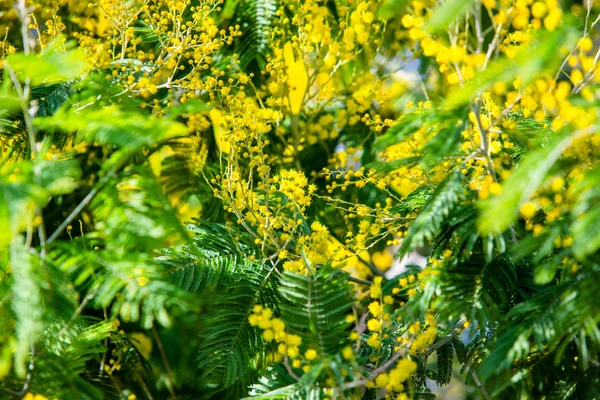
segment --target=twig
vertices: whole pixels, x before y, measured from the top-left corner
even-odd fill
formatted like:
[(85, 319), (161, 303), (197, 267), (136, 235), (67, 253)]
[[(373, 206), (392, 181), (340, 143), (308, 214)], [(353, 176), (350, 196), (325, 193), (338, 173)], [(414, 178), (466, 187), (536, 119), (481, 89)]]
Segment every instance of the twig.
[(432, 344), (427, 350), (425, 354), (427, 356), (431, 354), (435, 351), (443, 346), (447, 343), (451, 341), (459, 332), (460, 327), (463, 325), (466, 320), (463, 316), (457, 323), (451, 333)]
[(95, 197), (99, 190), (99, 188), (92, 189), (88, 194), (71, 213), (63, 222), (53, 233), (46, 242), (46, 245), (54, 241), (62, 232), (75, 218), (91, 201)]
[(483, 397), (486, 399), (489, 399), (489, 395), (486, 390), (484, 386), (482, 384), (479, 378), (475, 369), (472, 369), (472, 376)]
[(28, 10), (25, 0), (19, 0), (17, 4), (16, 3), (14, 7), (21, 21), (21, 31), (23, 43), (23, 51), (25, 55), (29, 55), (30, 51), (29, 21), (30, 19), (29, 15), (31, 10)]
[(33, 376), (33, 371), (35, 367), (34, 359), (35, 355), (35, 346), (31, 344), (31, 356), (27, 374), (25, 380), (25, 382), (21, 391), (19, 392), (12, 392), (13, 395), (22, 398), (28, 393), (31, 385), (31, 383)]
[(146, 395), (148, 400), (154, 400), (150, 390), (149, 389), (146, 383), (140, 373), (138, 368), (138, 370), (136, 370), (135, 374)]
[(369, 269), (374, 275), (383, 277), (386, 275), (376, 267), (373, 263), (366, 260), (364, 258), (357, 254), (357, 257), (359, 261), (366, 265)]
[(155, 326), (153, 324), (152, 328), (152, 332), (161, 356), (166, 371), (167, 377), (168, 388), (171, 395), (172, 399), (176, 399), (175, 391), (174, 390), (172, 374), (171, 369), (166, 356), (162, 343)]
[(70, 319), (63, 327), (59, 332), (57, 337), (63, 336), (62, 335), (70, 326), (77, 318), (83, 311), (89, 302), (93, 299), (100, 289), (100, 284), (98, 286), (88, 293), (88, 294), (83, 300)]
[(396, 352), (389, 360), (378, 368), (372, 371), (370, 377), (347, 383), (342, 389), (345, 390), (363, 386), (370, 381), (379, 375), (383, 373), (393, 364), (400, 358), (401, 354), (400, 352)]
[(297, 381), (301, 380), (300, 379), (300, 377), (298, 377), (292, 369), (289, 364), (289, 360), (287, 356), (285, 356), (284, 361), (284, 365), (289, 375)]
[(367, 280), (365, 280), (351, 276), (349, 276), (345, 279), (347, 280), (351, 282), (352, 282), (364, 285), (371, 286), (373, 283)]
[[(105, 350), (102, 356), (99, 368), (99, 375), (101, 378), (104, 372), (104, 367), (106, 363), (106, 360), (108, 352), (108, 338), (109, 337), (105, 338), (104, 343)], [(106, 321), (108, 318), (108, 316), (106, 308), (103, 308), (104, 320)]]

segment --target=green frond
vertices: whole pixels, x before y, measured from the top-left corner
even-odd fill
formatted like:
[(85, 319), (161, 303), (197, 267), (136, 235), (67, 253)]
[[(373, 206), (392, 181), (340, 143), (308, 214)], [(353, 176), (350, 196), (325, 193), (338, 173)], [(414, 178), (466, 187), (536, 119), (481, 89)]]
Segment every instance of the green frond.
[(318, 388), (305, 385), (307, 379), (300, 379), (300, 381), (295, 381), (287, 372), (281, 364), (275, 364), (268, 367), (264, 374), (259, 378), (258, 382), (251, 386), (250, 396), (243, 400), (255, 399), (272, 400), (300, 400), (309, 399), (320, 400), (324, 398), (324, 394), (322, 390)]
[(235, 20), (240, 24), (242, 32), (242, 37), (235, 41), (234, 51), (238, 54), (241, 66), (244, 69), (254, 61), (259, 70), (263, 69), (266, 63), (266, 57), (270, 54), (271, 50), (270, 46), (272, 21), (276, 18), (277, 6), (277, 0), (245, 0), (239, 2), (236, 11)]
[[(216, 285), (203, 293), (207, 297), (206, 314), (201, 320), (204, 328), (200, 332), (201, 342), (198, 352), (198, 366), (206, 380), (220, 385), (222, 389), (235, 385), (244, 392), (250, 383), (256, 379), (256, 366), (261, 364), (262, 356), (256, 357), (264, 352), (264, 344), (260, 331), (250, 325), (248, 318), (255, 303), (264, 304), (267, 300), (268, 292), (272, 290), (274, 276), (267, 265), (245, 261), (243, 267), (234, 274), (229, 275), (224, 274)], [(219, 263), (213, 263), (209, 268), (219, 268)]]
[(18, 341), (15, 354), (15, 366), (17, 375), (22, 378), (26, 373), (26, 364), (29, 360), (29, 355), (38, 337), (43, 332), (43, 309), (39, 273), (39, 261), (31, 256), (26, 250), (24, 237), (19, 235), (14, 238), (10, 247), (10, 260), (13, 280), (12, 285), (12, 308), (17, 318), (16, 323), (16, 337)]
[(516, 218), (520, 205), (529, 200), (531, 196), (538, 188), (550, 170), (565, 150), (570, 146), (575, 138), (570, 134), (558, 133), (545, 146), (530, 152), (503, 183), (504, 187), (510, 188), (480, 204), (481, 213), (478, 219), (478, 229), (485, 234), (491, 233), (498, 234), (509, 228)]
[(347, 336), (346, 331), (350, 324), (345, 320), (345, 316), (351, 313), (354, 301), (351, 288), (343, 273), (324, 267), (319, 269), (312, 275), (303, 275), (287, 271), (282, 274), (279, 290), (283, 299), (281, 306), (281, 317), (292, 332), (301, 336), (304, 344), (315, 348), (319, 352), (334, 354), (342, 348), (347, 342)]
[(497, 258), (490, 262), (474, 257), (466, 261), (446, 266), (436, 281), (432, 282), (440, 296), (437, 301), (446, 304), (440, 311), (442, 315), (456, 318), (465, 313), (471, 321), (478, 321), (482, 324), (489, 320), (494, 321), (500, 320), (504, 312), (508, 310), (519, 295), (520, 275), (522, 275), (517, 266), (505, 258)]
[[(263, 351), (264, 345), (260, 332), (249, 324), (248, 317), (254, 304), (272, 304), (276, 276), (269, 265), (250, 261), (249, 257), (254, 251), (244, 243), (249, 242), (247, 235), (217, 224), (205, 223), (199, 225), (189, 224), (188, 228), (193, 235), (193, 245), (197, 250), (192, 252), (189, 245), (182, 245), (172, 249), (164, 250), (158, 261), (170, 270), (170, 278), (178, 287), (189, 292), (201, 294), (205, 312), (199, 321), (203, 327), (199, 333), (201, 340), (197, 355), (198, 366), (205, 381), (219, 385), (219, 391), (227, 389), (229, 393), (245, 394), (247, 388), (256, 378), (257, 362), (256, 355)], [(232, 237), (235, 233), (237, 241)]]
[(574, 218), (571, 229), (574, 241), (573, 247), (573, 251), (576, 257), (581, 260), (587, 257), (592, 257), (600, 248), (600, 224), (598, 224), (600, 216), (600, 168), (596, 168), (587, 175), (583, 181), (578, 184), (576, 192), (578, 196), (573, 208)]
[(506, 321), (499, 331), (491, 352), (481, 365), (481, 378), (487, 379), (511, 367), (516, 360), (522, 360), (533, 352), (549, 353), (557, 349), (556, 359), (560, 359), (565, 346), (572, 340), (576, 342), (584, 369), (594, 353), (598, 350), (600, 343), (600, 332), (598, 328), (600, 317), (596, 307), (597, 289), (595, 283), (600, 276), (597, 271), (583, 279), (579, 279), (544, 289), (535, 296), (515, 306), (506, 316)]
[(439, 385), (444, 385), (449, 383), (451, 379), (452, 375), (452, 371), (454, 352), (454, 346), (452, 342), (448, 342), (436, 350), (437, 360), (437, 370), (436, 383)]
[(418, 246), (422, 246), (426, 244), (426, 240), (431, 240), (439, 232), (441, 225), (464, 195), (463, 179), (459, 171), (454, 171), (440, 184), (423, 205), (417, 217), (409, 227), (407, 235), (402, 244), (397, 256), (402, 257)]
[(62, 83), (36, 86), (32, 90), (32, 97), (38, 100), (37, 116), (44, 117), (54, 114), (62, 105), (66, 103), (72, 93), (72, 83), (68, 82), (66, 83)]

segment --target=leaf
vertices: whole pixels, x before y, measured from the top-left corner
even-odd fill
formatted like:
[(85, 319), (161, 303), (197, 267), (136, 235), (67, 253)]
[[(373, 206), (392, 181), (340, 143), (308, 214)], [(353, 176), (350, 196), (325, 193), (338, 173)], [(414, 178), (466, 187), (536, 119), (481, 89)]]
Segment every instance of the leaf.
[(385, 19), (391, 18), (402, 13), (406, 7), (410, 4), (410, 0), (385, 0), (378, 10), (378, 17)]
[(78, 141), (85, 140), (90, 143), (95, 141), (104, 145), (113, 145), (131, 151), (139, 151), (145, 146), (151, 146), (169, 139), (188, 135), (188, 128), (183, 124), (167, 118), (159, 118), (131, 110), (125, 110), (113, 105), (99, 109), (88, 108), (78, 111), (71, 108), (66, 109), (62, 108), (51, 117), (39, 118), (35, 120), (36, 125), (41, 128), (55, 131), (60, 130), (68, 132), (78, 132)]
[(44, 311), (39, 283), (36, 277), (31, 255), (28, 253), (23, 236), (19, 235), (13, 238), (10, 247), (10, 258), (13, 280), (12, 288), (13, 294), (12, 307), (17, 317), (16, 331), (18, 342), (15, 354), (15, 366), (17, 374), (21, 379), (26, 376), (26, 364), (29, 360), (31, 349), (43, 329), (42, 319)]
[(403, 115), (400, 119), (381, 136), (376, 139), (374, 146), (375, 148), (380, 150), (403, 141), (415, 133), (418, 129), (422, 127), (425, 121), (431, 121), (431, 119), (436, 117), (435, 109), (429, 108), (431, 109), (419, 109), (412, 113)]
[(426, 240), (430, 240), (437, 234), (444, 219), (457, 204), (460, 199), (464, 196), (464, 190), (462, 180), (462, 176), (459, 171), (454, 171), (439, 185), (423, 206), (417, 217), (409, 228), (406, 236), (398, 253), (397, 257), (402, 257), (412, 251), (415, 247), (424, 245)]
[(281, 307), (281, 317), (293, 334), (301, 335), (303, 344), (310, 345), (319, 352), (330, 354), (336, 354), (347, 342), (345, 331), (349, 325), (344, 318), (349, 314), (354, 303), (351, 288), (344, 275), (331, 270), (327, 266), (317, 270), (314, 276), (307, 276), (285, 271), (280, 282), (280, 292), (283, 299)]
[(387, 167), (381, 162), (372, 163), (374, 167), (383, 172), (390, 171), (403, 166), (412, 164), (419, 161), (422, 169), (426, 170), (438, 163), (445, 157), (450, 156), (460, 142), (462, 133), (467, 117), (467, 108), (456, 110), (448, 110), (429, 108), (415, 110), (413, 113), (403, 115), (397, 122), (375, 141), (374, 148), (383, 149), (401, 142), (418, 132), (425, 132), (430, 137), (427, 143), (418, 151), (419, 155), (391, 161)]
[(425, 29), (433, 33), (447, 29), (450, 23), (461, 18), (465, 11), (471, 4), (474, 0), (448, 0), (435, 8), (430, 19), (425, 25)]
[(5, 62), (9, 67), (15, 71), (20, 80), (24, 81), (29, 78), (33, 85), (38, 85), (70, 80), (78, 78), (84, 74), (88, 67), (86, 61), (85, 55), (82, 48), (76, 46), (76, 42), (67, 42), (64, 46), (64, 50), (60, 49), (60, 45), (55, 42), (46, 48), (44, 52), (40, 54), (31, 54), (27, 55), (20, 53), (10, 56)]
[(1, 110), (5, 112), (14, 110), (20, 108), (20, 101), (18, 96), (12, 86), (12, 82), (9, 73), (5, 68), (2, 79), (2, 85), (0, 89), (0, 100)]
[[(495, 342), (491, 353), (484, 359), (480, 369), (480, 376), (484, 381), (512, 367), (516, 359), (523, 360), (536, 349), (541, 350), (547, 354), (557, 348), (561, 342), (572, 335), (580, 333), (589, 336), (588, 321), (592, 321), (593, 326), (597, 324), (600, 318), (597, 308), (597, 287), (598, 271), (568, 283), (549, 287), (530, 299), (514, 307), (508, 314)], [(560, 358), (561, 354), (555, 356)]]
[(20, 165), (20, 171), (14, 171), (7, 177), (0, 176), (0, 227), (0, 245), (9, 243), (14, 234), (24, 231), (28, 224), (31, 209), (38, 205), (42, 205), (47, 202), (48, 192), (41, 187), (30, 183), (33, 181), (32, 166), (31, 162), (22, 162)]
[(439, 298), (436, 300), (441, 307), (439, 311), (441, 316), (451, 318), (466, 314), (469, 320), (488, 321), (495, 321), (502, 317), (503, 313), (510, 308), (513, 297), (516, 293), (519, 275), (516, 266), (506, 259), (498, 257), (488, 264), (481, 258), (473, 257), (467, 261), (459, 262), (455, 265), (450, 265), (442, 272), (437, 280), (432, 283), (439, 294)]
[(575, 193), (580, 193), (573, 207), (574, 220), (571, 227), (571, 231), (573, 236), (573, 251), (577, 259), (581, 260), (595, 253), (600, 247), (600, 224), (598, 223), (600, 216), (600, 169), (597, 168), (585, 176), (584, 180), (579, 184)]
[(245, 69), (254, 61), (261, 71), (265, 66), (267, 57), (271, 52), (269, 37), (276, 17), (277, 7), (277, 0), (246, 0), (236, 2), (236, 19), (241, 26), (243, 34), (239, 39), (234, 41), (235, 47), (235, 51), (239, 56), (241, 67)]
[(77, 187), (77, 181), (81, 175), (81, 170), (77, 161), (73, 159), (63, 159), (61, 160), (42, 160), (36, 163), (34, 167), (34, 171), (38, 177), (40, 186), (48, 191), (50, 195), (62, 195), (70, 193)]
[(371, 168), (375, 170), (380, 173), (385, 173), (393, 171), (401, 167), (412, 165), (416, 165), (421, 159), (421, 157), (409, 157), (393, 160), (388, 162), (380, 161), (376, 161), (365, 165), (364, 167), (367, 169)]
[(530, 152), (523, 162), (514, 169), (512, 173), (502, 184), (502, 192), (486, 201), (479, 203), (481, 211), (477, 225), (480, 232), (486, 234), (490, 233), (497, 234), (507, 230), (518, 216), (519, 205), (529, 200), (542, 182), (548, 172), (566, 149), (570, 146), (574, 139), (572, 134), (560, 133), (546, 146)]
[[(489, 90), (495, 82), (512, 83), (518, 76), (524, 86), (537, 76), (540, 71), (551, 69), (560, 63), (560, 59), (556, 55), (556, 50), (562, 46), (570, 47), (575, 42), (576, 36), (573, 29), (566, 23), (562, 28), (549, 32), (544, 32), (539, 39), (527, 47), (519, 51), (513, 59), (502, 58), (489, 64), (486, 69), (478, 73), (472, 81), (463, 87), (457, 88), (450, 93), (445, 102), (445, 107), (452, 108), (469, 103), (483, 92)], [(460, 2), (465, 0), (454, 0)], [(532, 58), (532, 54), (537, 55)]]
[(439, 385), (444, 385), (449, 383), (451, 379), (452, 375), (452, 369), (454, 350), (452, 342), (448, 342), (436, 351), (437, 357), (437, 378), (436, 383)]
[(424, 155), (420, 163), (423, 170), (428, 170), (435, 165), (441, 163), (445, 157), (451, 156), (461, 141), (461, 134), (464, 130), (467, 119), (466, 109), (457, 120), (456, 116), (445, 121), (436, 135), (428, 142), (423, 147), (420, 151)]

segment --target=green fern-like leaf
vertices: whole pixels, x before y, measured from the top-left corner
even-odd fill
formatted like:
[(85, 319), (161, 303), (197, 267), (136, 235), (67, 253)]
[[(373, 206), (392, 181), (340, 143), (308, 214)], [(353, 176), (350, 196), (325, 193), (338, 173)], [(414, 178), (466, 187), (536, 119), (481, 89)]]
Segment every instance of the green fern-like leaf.
[[(499, 333), (492, 351), (481, 365), (481, 379), (486, 379), (507, 369), (518, 359), (522, 359), (535, 350), (546, 352), (550, 352), (558, 348), (561, 343), (567, 343), (574, 337), (579, 335), (578, 346), (580, 357), (589, 358), (586, 348), (589, 339), (590, 345), (597, 347), (600, 342), (600, 331), (596, 328), (600, 318), (595, 302), (597, 289), (595, 283), (600, 276), (596, 271), (581, 279), (549, 287), (530, 299), (515, 306), (507, 316), (506, 322)], [(561, 358), (561, 351), (555, 357)]]
[(439, 385), (444, 385), (449, 383), (451, 379), (452, 375), (452, 368), (454, 351), (453, 344), (450, 342), (441, 347), (436, 351), (437, 357), (437, 378), (436, 383)]
[(283, 320), (293, 333), (299, 334), (303, 338), (303, 343), (318, 349), (317, 351), (333, 354), (343, 347), (346, 342), (347, 335), (345, 332), (349, 325), (344, 317), (351, 312), (353, 301), (351, 288), (342, 274), (336, 274), (328, 268), (322, 268), (312, 276), (302, 275), (286, 271), (282, 274), (280, 292), (284, 300), (281, 306)]
[(260, 70), (264, 68), (267, 56), (270, 52), (270, 35), (272, 20), (276, 17), (277, 5), (277, 0), (246, 0), (238, 3), (236, 14), (243, 34), (240, 40), (236, 41), (235, 46), (235, 51), (239, 56), (241, 67), (245, 68), (254, 61)]
[(446, 178), (437, 188), (427, 200), (421, 209), (419, 214), (409, 229), (406, 237), (398, 253), (399, 258), (403, 256), (418, 246), (422, 246), (437, 234), (443, 221), (456, 206), (458, 202), (464, 195), (463, 183), (461, 174), (456, 170)]

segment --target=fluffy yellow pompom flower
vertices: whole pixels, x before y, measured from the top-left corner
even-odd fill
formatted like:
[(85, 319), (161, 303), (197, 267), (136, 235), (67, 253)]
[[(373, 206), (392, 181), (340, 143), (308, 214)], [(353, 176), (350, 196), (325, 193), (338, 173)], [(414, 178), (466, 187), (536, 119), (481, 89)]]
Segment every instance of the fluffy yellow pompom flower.
[(308, 360), (312, 360), (316, 359), (318, 354), (317, 354), (316, 350), (312, 349), (308, 349), (305, 353), (305, 358)]
[(527, 202), (522, 205), (521, 204), (520, 211), (521, 215), (527, 219), (529, 219), (535, 215), (537, 209), (534, 203), (530, 202)]

